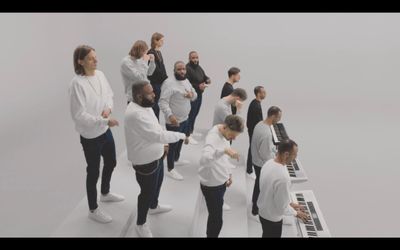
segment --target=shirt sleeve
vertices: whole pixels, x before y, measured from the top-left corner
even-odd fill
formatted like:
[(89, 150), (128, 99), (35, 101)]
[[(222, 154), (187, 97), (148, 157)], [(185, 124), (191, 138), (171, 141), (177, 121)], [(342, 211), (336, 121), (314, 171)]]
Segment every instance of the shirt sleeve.
[(212, 166), (211, 162), (218, 159), (224, 155), (224, 150), (220, 149), (216, 149), (212, 144), (208, 143), (203, 147), (200, 160), (200, 164), (203, 166), (208, 167)]
[(149, 67), (147, 73), (148, 76), (151, 76), (154, 72), (156, 67), (155, 60), (154, 61), (150, 61), (149, 63)]
[(88, 128), (99, 127), (104, 126), (108, 124), (108, 119), (104, 118), (99, 114), (96, 116), (91, 114), (87, 112), (86, 103), (85, 99), (86, 99), (85, 93), (83, 89), (80, 85), (75, 82), (72, 85), (70, 89), (70, 109), (73, 120), (77, 123), (83, 126)]
[(274, 158), (274, 154), (273, 150), (272, 141), (269, 137), (263, 137), (263, 138), (260, 145), (259, 152), (258, 151), (260, 158), (264, 161), (270, 160), (270, 159)]
[(113, 109), (113, 92), (107, 79), (104, 74), (102, 74), (105, 81), (106, 89), (106, 94), (105, 96), (106, 100), (105, 105), (105, 109), (108, 108), (111, 110)]
[(152, 119), (146, 114), (140, 114), (135, 116), (131, 116), (128, 121), (129, 129), (135, 130), (137, 134), (138, 134), (144, 139), (151, 142), (167, 144), (168, 143), (173, 143), (186, 138), (186, 135), (183, 133), (171, 131), (164, 130), (158, 123), (154, 125), (154, 119)]
[(159, 106), (162, 111), (166, 116), (167, 118), (171, 116), (173, 114), (169, 104), (171, 96), (172, 96), (173, 92), (172, 88), (169, 86), (168, 82), (167, 82), (163, 84), (161, 88), (161, 92), (159, 102)]
[(296, 210), (291, 207), (290, 204), (290, 196), (288, 184), (284, 181), (279, 181), (276, 186), (276, 188), (274, 197), (274, 201), (276, 206), (280, 211), (284, 211), (284, 214), (281, 215), (295, 215), (297, 214)]

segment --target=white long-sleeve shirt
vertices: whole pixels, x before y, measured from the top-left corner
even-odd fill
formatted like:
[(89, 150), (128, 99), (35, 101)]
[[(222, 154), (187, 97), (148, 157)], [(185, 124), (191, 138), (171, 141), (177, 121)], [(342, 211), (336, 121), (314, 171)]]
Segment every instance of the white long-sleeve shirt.
[(160, 159), (164, 151), (164, 144), (173, 143), (179, 140), (182, 140), (186, 138), (185, 134), (177, 132), (169, 131), (164, 130), (156, 117), (152, 108), (148, 108), (142, 107), (134, 102), (131, 102), (127, 107), (125, 114), (125, 134), (128, 158), (134, 165), (141, 165), (150, 163), (158, 159)]
[(284, 215), (297, 215), (297, 211), (290, 206), (290, 189), (291, 183), (289, 175), (286, 169), (286, 166), (276, 162), (273, 158), (265, 163), (261, 170), (260, 177), (260, 192), (259, 197), (257, 203), (259, 210), (259, 215), (263, 218), (270, 221), (275, 222), (282, 220)]
[(221, 98), (217, 103), (214, 110), (213, 126), (217, 125), (218, 124), (223, 124), (227, 116), (232, 114), (231, 105), (225, 98)]
[(128, 101), (133, 101), (132, 94), (132, 86), (136, 81), (142, 80), (149, 81), (147, 77), (148, 76), (152, 75), (154, 71), (156, 66), (154, 61), (150, 61), (150, 64), (149, 64), (141, 58), (136, 60), (129, 55), (124, 57), (121, 63), (121, 67), (120, 71), (122, 76), (122, 78), (124, 85), (125, 93)]
[(77, 75), (72, 79), (69, 90), (70, 100), (70, 110), (72, 118), (75, 124), (76, 131), (83, 137), (89, 139), (95, 138), (106, 132), (108, 128), (108, 119), (102, 117), (101, 114), (106, 108), (113, 109), (113, 92), (103, 72), (96, 70), (94, 76), (89, 76)]
[[(165, 120), (167, 124), (170, 124), (169, 117), (173, 114), (177, 119), (179, 123), (180, 123), (188, 119), (189, 114), (191, 109), (191, 101), (196, 100), (197, 94), (195, 90), (188, 80), (186, 79), (182, 81), (176, 79), (175, 76), (171, 76), (163, 84), (161, 88), (161, 92), (159, 102), (159, 106), (165, 116)], [(194, 95), (191, 99), (184, 97), (187, 91), (192, 91)]]
[(202, 149), (200, 161), (200, 167), (198, 171), (201, 185), (202, 184), (210, 187), (222, 185), (228, 180), (231, 173), (231, 169), (228, 162), (229, 156), (224, 153), (225, 149), (230, 147), (230, 144), (221, 133), (218, 128), (218, 124), (209, 131), (207, 135), (205, 140), (205, 144)]
[(255, 166), (261, 167), (269, 160), (275, 158), (276, 148), (273, 143), (272, 134), (270, 126), (265, 123), (265, 121), (261, 121), (257, 123), (254, 129), (251, 142), (251, 146), (252, 162)]

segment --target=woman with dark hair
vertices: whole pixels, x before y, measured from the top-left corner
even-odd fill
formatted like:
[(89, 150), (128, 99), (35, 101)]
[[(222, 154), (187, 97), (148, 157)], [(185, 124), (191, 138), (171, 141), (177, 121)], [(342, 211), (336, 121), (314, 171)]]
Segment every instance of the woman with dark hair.
[(116, 202), (124, 200), (124, 196), (110, 193), (110, 181), (113, 170), (116, 165), (116, 156), (114, 139), (110, 128), (119, 125), (118, 121), (110, 117), (113, 107), (113, 92), (103, 72), (97, 70), (97, 60), (95, 50), (89, 46), (83, 45), (76, 48), (74, 52), (73, 59), (74, 68), (76, 75), (72, 80), (69, 90), (70, 98), (70, 106), (72, 118), (75, 123), (76, 130), (80, 135), (80, 141), (82, 145), (87, 165), (87, 169), (86, 188), (89, 207), (89, 218), (102, 223), (108, 223), (112, 221), (112, 217), (99, 208), (97, 202), (97, 191), (96, 186), (99, 176), (101, 155), (103, 158), (104, 166), (102, 172), (101, 190), (100, 201), (105, 202)]
[(164, 35), (157, 32), (152, 35), (151, 40), (151, 48), (148, 52), (149, 56), (150, 54), (154, 55), (156, 67), (154, 73), (148, 77), (153, 88), (155, 95), (155, 102), (153, 108), (155, 114), (158, 120), (159, 118), (160, 109), (158, 104), (161, 92), (161, 87), (163, 83), (168, 77), (166, 70), (165, 65), (160, 49), (164, 43)]

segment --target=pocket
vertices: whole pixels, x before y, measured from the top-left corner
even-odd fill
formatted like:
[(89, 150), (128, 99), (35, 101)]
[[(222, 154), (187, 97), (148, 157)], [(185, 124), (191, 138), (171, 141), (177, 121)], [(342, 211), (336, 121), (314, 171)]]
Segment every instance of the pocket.
[(150, 175), (154, 173), (158, 168), (160, 164), (159, 163), (159, 159), (148, 164), (138, 165), (133, 165), (134, 170), (138, 173), (142, 175)]

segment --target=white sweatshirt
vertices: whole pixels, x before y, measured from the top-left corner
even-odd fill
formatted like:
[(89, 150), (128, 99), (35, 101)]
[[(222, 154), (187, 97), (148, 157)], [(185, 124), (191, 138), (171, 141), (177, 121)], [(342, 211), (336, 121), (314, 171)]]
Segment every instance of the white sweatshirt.
[(200, 167), (198, 171), (200, 179), (200, 183), (206, 186), (212, 187), (221, 185), (228, 181), (229, 177), (231, 173), (231, 169), (228, 162), (229, 156), (224, 153), (225, 149), (230, 147), (230, 144), (221, 133), (218, 128), (218, 125), (215, 125), (208, 133), (205, 140), (205, 144), (202, 149), (200, 161)]
[[(168, 125), (170, 123), (169, 116), (174, 115), (177, 119), (179, 123), (187, 120), (191, 109), (191, 101), (196, 100), (197, 94), (195, 90), (188, 80), (186, 79), (182, 81), (176, 79), (175, 76), (171, 76), (163, 84), (161, 88), (161, 92), (159, 102), (159, 106), (165, 116), (165, 120)], [(194, 95), (191, 99), (184, 97), (187, 91), (192, 91)]]
[(125, 134), (128, 158), (134, 165), (141, 165), (150, 163), (158, 159), (160, 159), (164, 151), (164, 144), (173, 143), (186, 138), (184, 133), (169, 131), (164, 130), (156, 117), (152, 108), (151, 107), (147, 108), (142, 107), (134, 102), (131, 102), (127, 107), (125, 114)]
[(108, 119), (103, 118), (101, 114), (106, 108), (113, 109), (113, 92), (103, 72), (96, 70), (94, 76), (87, 76), (77, 75), (72, 79), (69, 90), (70, 100), (70, 109), (72, 118), (75, 123), (76, 131), (83, 137), (89, 139), (95, 138), (106, 132), (108, 128)]
[(261, 170), (260, 177), (260, 192), (259, 197), (257, 203), (259, 210), (259, 215), (263, 218), (270, 221), (275, 222), (282, 220), (284, 215), (297, 215), (297, 211), (290, 206), (290, 187), (291, 183), (289, 175), (287, 171), (286, 166), (278, 163), (273, 159), (271, 159), (265, 163)]
[(251, 142), (251, 147), (252, 163), (257, 166), (261, 167), (269, 160), (274, 158), (276, 153), (276, 148), (273, 143), (271, 128), (266, 124), (264, 120), (258, 122), (254, 129)]
[(150, 82), (147, 77), (148, 76), (152, 75), (154, 71), (156, 66), (154, 61), (150, 61), (150, 64), (149, 64), (141, 58), (136, 60), (129, 55), (124, 57), (121, 63), (121, 67), (120, 71), (122, 76), (122, 81), (123, 79), (125, 93), (128, 101), (133, 101), (132, 94), (132, 85), (136, 82), (140, 80), (144, 80)]

